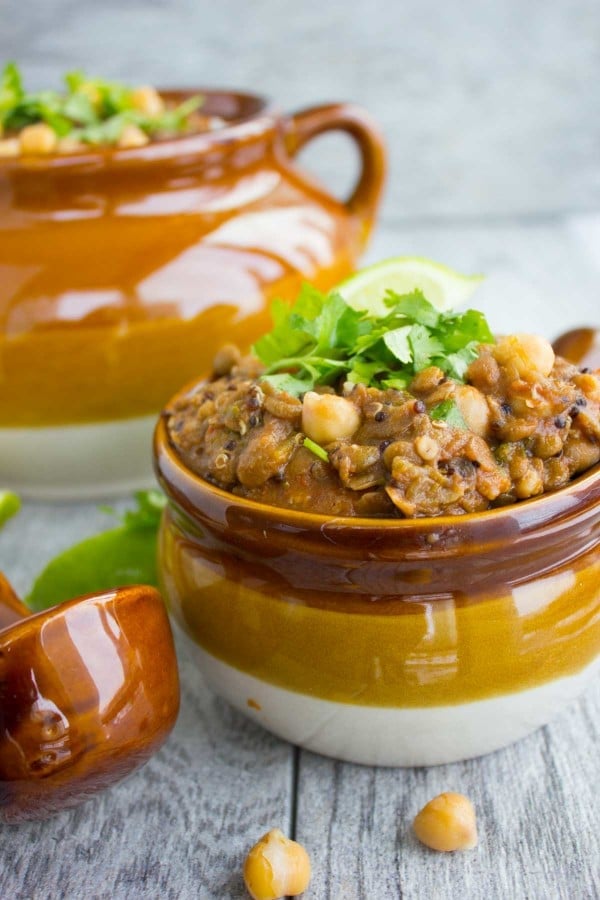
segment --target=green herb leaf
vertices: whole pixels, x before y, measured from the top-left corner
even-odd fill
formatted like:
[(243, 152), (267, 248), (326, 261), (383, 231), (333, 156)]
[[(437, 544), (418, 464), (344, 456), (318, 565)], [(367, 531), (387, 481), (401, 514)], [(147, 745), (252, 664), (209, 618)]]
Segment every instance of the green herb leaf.
[(0, 80), (0, 122), (3, 126), (12, 109), (19, 104), (23, 96), (23, 90), (21, 76), (16, 63), (11, 61), (6, 64), (3, 70)]
[(73, 123), (83, 125), (90, 125), (97, 121), (97, 114), (89, 97), (82, 93), (74, 93), (65, 99), (62, 109), (63, 115), (70, 119)]
[(387, 347), (400, 362), (405, 363), (410, 363), (413, 358), (413, 351), (409, 339), (412, 331), (412, 327), (407, 325), (389, 331), (384, 334), (383, 339)]
[(401, 315), (417, 324), (425, 326), (429, 328), (434, 328), (438, 325), (440, 318), (440, 314), (430, 302), (425, 299), (423, 295), (419, 290), (415, 290), (411, 294), (405, 295), (399, 295), (391, 290), (387, 292), (385, 300), (385, 305), (391, 309), (394, 315)]
[(447, 399), (431, 409), (429, 413), (431, 419), (444, 421), (448, 424), (454, 427), (468, 430), (466, 423), (456, 403), (452, 399)]
[(339, 378), (376, 387), (404, 390), (418, 371), (435, 364), (451, 378), (462, 382), (469, 364), (476, 358), (481, 343), (492, 343), (494, 339), (483, 314), (472, 309), (464, 313), (441, 313), (417, 290), (402, 296), (389, 291), (385, 299), (386, 311), (383, 317), (350, 307), (338, 293), (322, 294), (313, 287), (304, 285), (292, 308), (279, 299), (272, 306), (274, 328), (254, 345), (254, 354), (267, 366), (263, 377), (275, 386), (298, 396), (320, 384), (332, 384)]
[(280, 373), (278, 374), (268, 375), (264, 376), (262, 380), (266, 381), (272, 385), (276, 390), (286, 392), (294, 396), (299, 396), (310, 390), (315, 380), (309, 377), (304, 379), (296, 377), (289, 373)]
[(168, 109), (159, 117), (154, 119), (154, 131), (169, 132), (177, 132), (182, 130), (186, 127), (189, 117), (204, 104), (205, 98), (201, 95), (196, 95), (182, 102), (179, 106), (172, 109)]
[(176, 107), (168, 108), (158, 116), (148, 116), (133, 107), (133, 88), (120, 83), (99, 79), (89, 79), (81, 70), (65, 74), (66, 93), (47, 90), (29, 94), (24, 90), (19, 70), (14, 62), (8, 62), (4, 68), (0, 80), (0, 124), (4, 131), (18, 131), (28, 125), (44, 121), (61, 137), (71, 134), (79, 140), (92, 144), (113, 144), (117, 142), (126, 124), (134, 123), (150, 136), (179, 133), (187, 126), (191, 115), (203, 104), (204, 98), (200, 95), (190, 97)]
[(18, 512), (20, 508), (20, 500), (17, 495), (10, 491), (0, 491), (0, 527), (10, 518)]
[(309, 438), (305, 437), (303, 442), (303, 446), (324, 462), (329, 462), (329, 457), (327, 451), (318, 444)]
[(387, 366), (385, 362), (367, 361), (359, 356), (355, 356), (352, 361), (352, 365), (347, 374), (347, 380), (352, 383), (365, 384), (370, 384), (376, 381), (378, 376), (388, 372)]
[(421, 371), (431, 365), (434, 357), (439, 355), (444, 352), (444, 347), (440, 339), (436, 337), (434, 332), (429, 328), (421, 324), (415, 324), (410, 330), (409, 341), (412, 352), (413, 367), (415, 372)]
[(84, 72), (80, 69), (65, 73), (64, 80), (69, 92), (74, 94), (85, 83), (86, 79)]
[(157, 491), (136, 493), (137, 508), (127, 511), (122, 517), (123, 525), (84, 540), (55, 557), (36, 579), (26, 601), (32, 610), (39, 611), (81, 595), (129, 584), (147, 584), (156, 586), (158, 582), (156, 555), (157, 535), (161, 512), (167, 500)]
[(135, 491), (134, 496), (137, 507), (131, 510), (127, 510), (123, 513), (118, 512), (112, 507), (103, 505), (98, 508), (114, 516), (130, 529), (158, 528), (162, 514), (167, 502), (164, 494), (157, 490)]

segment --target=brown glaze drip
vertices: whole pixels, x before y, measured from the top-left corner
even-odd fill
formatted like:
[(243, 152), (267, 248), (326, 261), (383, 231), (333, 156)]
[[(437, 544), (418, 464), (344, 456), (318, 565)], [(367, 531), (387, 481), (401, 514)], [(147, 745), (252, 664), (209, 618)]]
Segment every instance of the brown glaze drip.
[[(349, 274), (368, 237), (379, 202), (385, 167), (381, 135), (365, 113), (347, 104), (324, 106), (282, 118), (252, 95), (200, 91), (207, 99), (205, 113), (225, 117), (229, 124), (213, 132), (153, 143), (130, 151), (101, 148), (68, 157), (0, 160), (0, 267), (6, 270), (0, 283), (0, 427), (33, 426), (102, 421), (156, 413), (177, 387), (208, 368), (216, 347), (226, 339), (246, 347), (269, 327), (268, 299), (275, 295), (292, 298), (306, 279), (325, 290)], [(357, 187), (344, 204), (296, 168), (292, 157), (314, 136), (328, 130), (343, 130), (357, 143), (363, 164)], [(177, 103), (188, 94), (168, 94)]]
[(6, 626), (0, 632), (0, 821), (11, 823), (44, 817), (85, 800), (95, 792), (109, 786), (142, 765), (164, 741), (175, 723), (179, 706), (179, 681), (171, 632), (162, 599), (156, 590), (138, 585), (73, 600), (48, 611), (22, 619), (19, 613), (27, 612), (3, 577), (0, 581), (0, 622)]
[(31, 614), (29, 609), (20, 601), (9, 582), (0, 571), (0, 630), (19, 621), (23, 618), (27, 617)]

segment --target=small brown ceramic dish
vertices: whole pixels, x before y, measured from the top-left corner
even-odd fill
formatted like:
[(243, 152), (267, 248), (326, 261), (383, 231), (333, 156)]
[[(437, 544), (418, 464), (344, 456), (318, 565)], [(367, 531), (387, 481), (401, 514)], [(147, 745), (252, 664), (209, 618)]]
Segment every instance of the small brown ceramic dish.
[(164, 741), (175, 723), (179, 706), (179, 683), (172, 636), (161, 596), (151, 587), (135, 586), (80, 598), (32, 616), (0, 575), (0, 821), (12, 823), (41, 818), (77, 804), (118, 781), (145, 763)]
[(155, 432), (155, 467), (170, 501), (162, 522), (159, 564), (164, 592), (174, 616), (195, 643), (200, 667), (215, 691), (278, 735), (320, 753), (366, 764), (409, 765), (445, 763), (490, 752), (535, 730), (580, 693), (597, 668), (600, 649), (600, 467), (596, 467), (561, 490), (511, 506), (464, 516), (396, 520), (335, 518), (256, 504), (215, 488), (186, 469), (170, 445), (164, 420)]
[[(0, 160), (0, 355), (3, 375), (0, 385), (0, 467), (4, 486), (25, 493), (57, 498), (139, 487), (152, 480), (147, 448), (157, 412), (180, 385), (209, 366), (217, 346), (226, 339), (246, 347), (267, 328), (270, 297), (294, 297), (304, 279), (325, 290), (350, 273), (369, 236), (380, 198), (385, 166), (383, 143), (378, 130), (366, 112), (345, 103), (322, 106), (285, 116), (260, 97), (250, 94), (199, 90), (207, 98), (202, 112), (226, 119), (223, 128), (128, 149), (96, 148), (72, 156), (34, 157)], [(356, 187), (346, 202), (339, 201), (296, 166), (294, 156), (313, 137), (333, 129), (350, 135), (360, 151), (361, 169)], [(167, 98), (177, 102), (194, 92), (165, 92)], [(42, 466), (37, 451), (44, 444)]]

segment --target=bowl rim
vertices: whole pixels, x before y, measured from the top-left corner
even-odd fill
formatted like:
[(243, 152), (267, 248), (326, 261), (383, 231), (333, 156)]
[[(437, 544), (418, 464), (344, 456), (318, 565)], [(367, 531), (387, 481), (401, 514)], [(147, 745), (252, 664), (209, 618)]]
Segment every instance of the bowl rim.
[(230, 147), (243, 140), (258, 140), (275, 127), (276, 120), (280, 117), (280, 111), (266, 95), (230, 88), (194, 88), (156, 87), (160, 95), (179, 102), (196, 95), (232, 98), (258, 106), (254, 112), (231, 120), (213, 131), (200, 132), (162, 139), (152, 140), (142, 147), (122, 148), (111, 146), (91, 146), (85, 151), (44, 156), (21, 156), (0, 158), (0, 171), (30, 171), (38, 177), (41, 173), (96, 168), (111, 168), (121, 165), (157, 162), (188, 156), (196, 156)]
[[(162, 412), (155, 428), (153, 440), (153, 461), (156, 474), (170, 501), (177, 502), (176, 493), (184, 494), (194, 511), (201, 511), (185, 488), (191, 488), (194, 494), (207, 497), (219, 503), (234, 506), (258, 517), (276, 519), (279, 526), (294, 526), (321, 532), (324, 526), (355, 531), (371, 531), (383, 528), (385, 532), (442, 531), (471, 528), (494, 521), (501, 523), (508, 519), (519, 522), (526, 528), (539, 528), (589, 505), (600, 513), (600, 462), (559, 489), (501, 507), (466, 514), (428, 517), (400, 518), (338, 516), (310, 512), (271, 505), (244, 498), (213, 485), (187, 467), (170, 442), (166, 425), (166, 416)], [(181, 484), (174, 488), (164, 470), (164, 461), (179, 478), (185, 480), (184, 490)], [(176, 397), (190, 389), (188, 384)]]

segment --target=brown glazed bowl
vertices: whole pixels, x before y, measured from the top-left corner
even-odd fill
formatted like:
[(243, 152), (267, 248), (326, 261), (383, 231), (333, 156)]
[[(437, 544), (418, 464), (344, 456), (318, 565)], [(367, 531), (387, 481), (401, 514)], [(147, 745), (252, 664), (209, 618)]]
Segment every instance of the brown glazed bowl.
[(0, 578), (0, 822), (17, 823), (31, 819), (40, 819), (77, 804), (118, 781), (145, 763), (166, 739), (176, 720), (179, 706), (179, 682), (171, 631), (162, 599), (155, 589), (143, 586), (126, 587), (74, 600), (34, 616), (22, 605), (4, 578)]
[[(270, 297), (293, 298), (305, 279), (325, 291), (350, 273), (369, 236), (379, 203), (385, 170), (383, 139), (367, 113), (349, 104), (330, 104), (284, 116), (259, 95), (199, 89), (205, 98), (204, 113), (225, 118), (226, 126), (210, 132), (161, 141), (133, 149), (97, 148), (74, 155), (0, 160), (0, 467), (4, 487), (47, 498), (99, 494), (153, 483), (148, 447), (157, 412), (181, 384), (209, 368), (216, 349), (227, 340), (247, 348), (268, 326)], [(295, 165), (295, 154), (311, 139), (327, 131), (344, 131), (358, 147), (362, 166), (355, 189), (343, 203)], [(193, 92), (162, 92), (176, 102)], [(41, 465), (37, 448), (42, 440), (45, 451)]]
[(360, 763), (390, 765), (425, 765), (450, 762), (496, 750), (541, 726), (581, 692), (597, 667), (600, 650), (600, 467), (595, 468), (555, 493), (495, 510), (461, 516), (400, 520), (337, 518), (265, 506), (218, 490), (186, 469), (170, 445), (164, 420), (155, 432), (155, 468), (169, 500), (160, 532), (159, 567), (163, 590), (172, 614), (194, 643), (201, 670), (216, 692), (274, 733), (317, 752)]

